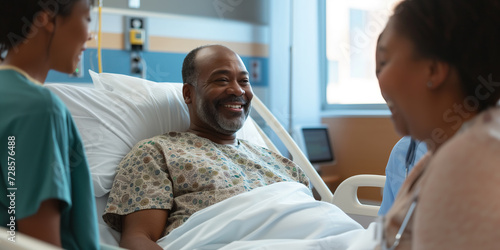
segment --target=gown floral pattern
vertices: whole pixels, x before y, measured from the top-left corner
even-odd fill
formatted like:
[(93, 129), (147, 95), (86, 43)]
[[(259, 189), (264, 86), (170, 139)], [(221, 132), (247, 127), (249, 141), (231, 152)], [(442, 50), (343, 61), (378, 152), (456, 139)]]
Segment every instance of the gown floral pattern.
[(226, 145), (218, 144), (189, 132), (171, 132), (166, 134), (158, 136), (139, 142), (121, 162), (118, 167), (103, 218), (106, 223), (117, 231), (121, 231), (121, 220), (120, 215), (126, 215), (133, 212), (146, 209), (164, 209), (169, 210), (169, 216), (165, 227), (164, 236), (181, 225), (194, 213), (211, 205), (233, 196), (256, 188), (277, 182), (286, 181), (301, 182), (309, 187), (309, 182), (303, 171), (292, 161), (263, 147), (257, 146), (243, 140), (238, 140), (238, 145)]

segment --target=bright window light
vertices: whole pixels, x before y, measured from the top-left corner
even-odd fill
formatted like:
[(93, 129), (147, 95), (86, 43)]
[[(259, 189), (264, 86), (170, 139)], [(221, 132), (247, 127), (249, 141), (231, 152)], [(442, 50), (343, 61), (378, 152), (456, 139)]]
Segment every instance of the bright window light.
[(375, 51), (377, 39), (387, 22), (395, 5), (399, 0), (350, 0), (346, 1), (332, 0), (326, 0), (326, 56), (327, 70), (326, 99), (327, 105), (344, 104), (380, 104), (385, 103), (380, 93), (375, 73)]

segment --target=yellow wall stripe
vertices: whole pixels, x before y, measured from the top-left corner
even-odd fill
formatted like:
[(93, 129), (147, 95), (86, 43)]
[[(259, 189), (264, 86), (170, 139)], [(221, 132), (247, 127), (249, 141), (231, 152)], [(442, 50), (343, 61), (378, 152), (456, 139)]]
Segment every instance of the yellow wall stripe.
[[(218, 41), (202, 40), (178, 38), (169, 37), (149, 36), (149, 51), (157, 52), (186, 53), (199, 46), (209, 44), (221, 44), (229, 47), (241, 56), (268, 57), (268, 45), (259, 43), (250, 43), (232, 42)], [(102, 48), (105, 49), (118, 49), (116, 50), (124, 49), (124, 38), (122, 33), (102, 33)], [(97, 48), (97, 39), (87, 42), (87, 48)]]

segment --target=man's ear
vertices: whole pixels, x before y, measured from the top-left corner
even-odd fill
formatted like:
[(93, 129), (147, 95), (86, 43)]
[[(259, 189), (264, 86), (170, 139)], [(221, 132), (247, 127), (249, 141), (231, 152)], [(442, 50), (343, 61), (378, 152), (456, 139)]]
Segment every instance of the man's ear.
[(449, 63), (443, 61), (437, 60), (433, 60), (430, 65), (430, 82), (432, 82), (432, 86), (427, 86), (431, 89), (434, 89), (439, 88), (442, 84), (446, 82), (449, 76), (450, 72), (450, 67)]
[(184, 100), (186, 104), (190, 104), (192, 103), (192, 99), (194, 90), (194, 86), (190, 85), (192, 84), (184, 83), (182, 90)]

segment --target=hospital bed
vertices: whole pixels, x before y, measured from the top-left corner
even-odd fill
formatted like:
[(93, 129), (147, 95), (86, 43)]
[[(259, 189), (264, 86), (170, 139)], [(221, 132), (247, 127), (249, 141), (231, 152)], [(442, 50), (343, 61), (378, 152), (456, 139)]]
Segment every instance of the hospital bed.
[[(158, 83), (124, 75), (104, 73), (98, 74), (90, 71), (95, 88), (78, 87), (65, 84), (46, 84), (48, 88), (61, 98), (70, 111), (80, 132), (85, 148), (92, 176), (97, 208), (101, 241), (107, 248), (111, 249), (119, 243), (120, 234), (107, 226), (101, 218), (113, 180), (116, 168), (121, 159), (128, 153), (135, 144), (141, 140), (170, 131), (185, 131), (189, 125), (188, 111), (182, 97), (182, 83)], [(383, 187), (385, 180), (385, 176), (367, 175), (354, 176), (342, 182), (333, 194), (326, 185), (294, 141), (282, 126), (258, 98), (254, 96), (252, 103), (253, 112), (257, 112), (282, 141), (289, 151), (293, 159), (303, 170), (309, 178), (323, 201), (334, 204), (347, 214), (354, 216), (367, 216), (372, 218), (377, 215), (378, 206), (361, 204), (357, 197), (357, 188), (361, 186)], [(260, 127), (249, 117), (243, 128), (237, 134), (238, 138), (245, 139), (275, 151), (279, 152)], [(25, 248), (21, 242), (16, 242), (16, 249), (31, 249), (38, 248), (31, 245), (38, 240), (32, 239)], [(2, 237), (0, 244), (10, 244)]]

